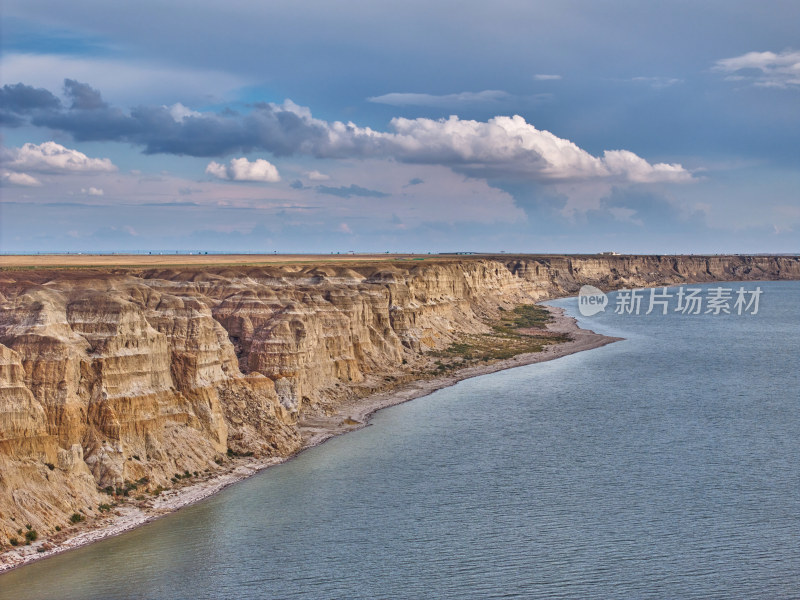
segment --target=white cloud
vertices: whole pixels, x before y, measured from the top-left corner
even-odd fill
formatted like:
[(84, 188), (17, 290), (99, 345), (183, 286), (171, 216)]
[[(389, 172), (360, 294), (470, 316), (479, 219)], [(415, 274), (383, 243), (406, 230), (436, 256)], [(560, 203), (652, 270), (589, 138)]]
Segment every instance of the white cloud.
[(104, 191), (102, 188), (92, 187), (87, 188), (82, 188), (81, 193), (91, 196), (104, 196)]
[(558, 80), (562, 79), (562, 75), (552, 74), (535, 74), (533, 79), (540, 81), (554, 80)]
[[(330, 161), (307, 164), (305, 168), (325, 168), (333, 182), (390, 193), (395, 200), (390, 206), (373, 198), (354, 195), (348, 198), (320, 197), (315, 185), (298, 189), (286, 186), (261, 184), (233, 185), (228, 181), (207, 177), (208, 181), (193, 181), (171, 176), (139, 177), (126, 173), (74, 175), (69, 178), (74, 195), (63, 193), (65, 187), (58, 177), (49, 177), (40, 188), (3, 187), (3, 200), (23, 202), (27, 205), (82, 202), (94, 206), (118, 207), (123, 203), (130, 210), (152, 211), (157, 203), (171, 214), (181, 214), (181, 222), (176, 225), (163, 220), (151, 223), (153, 231), (170, 232), (193, 227), (195, 223), (218, 230), (228, 227), (249, 232), (254, 226), (254, 215), (274, 215), (275, 222), (299, 222), (307, 218), (326, 235), (345, 222), (355, 235), (371, 235), (377, 227), (386, 227), (387, 205), (406, 228), (411, 229), (436, 223), (471, 223), (483, 226), (499, 223), (518, 223), (528, 218), (509, 193), (491, 186), (486, 180), (467, 177), (444, 166), (411, 164), (385, 159), (364, 159), (355, 161)], [(88, 224), (76, 218), (63, 227), (64, 234), (71, 229), (82, 231)], [(107, 223), (116, 227), (121, 236), (126, 222), (139, 229), (136, 223), (124, 220)], [(102, 197), (88, 196), (91, 186), (105, 190)], [(179, 191), (188, 187), (195, 189), (191, 197), (182, 196)], [(416, 185), (406, 187), (414, 177), (422, 181)], [(401, 225), (392, 223), (391, 229), (396, 232)]]
[(385, 133), (340, 123), (331, 124), (330, 138), (333, 145), (346, 147), (355, 143), (363, 145), (374, 154), (381, 152), (408, 162), (443, 164), (479, 176), (512, 176), (541, 181), (580, 180), (601, 178), (624, 182), (684, 182), (692, 179), (692, 175), (679, 164), (651, 163), (633, 153), (625, 150), (606, 151), (602, 157), (595, 157), (572, 142), (558, 137), (549, 132), (537, 129), (519, 115), (494, 117), (486, 122), (463, 120), (455, 116), (442, 120), (394, 118), (391, 123), (396, 133)]
[(727, 79), (731, 80), (752, 82), (755, 86), (766, 87), (787, 88), (800, 86), (800, 51), (785, 50), (779, 53), (769, 52), (750, 52), (737, 57), (722, 59), (715, 62), (714, 70), (729, 74)]
[(21, 148), (12, 148), (7, 153), (7, 160), (4, 166), (9, 169), (17, 172), (28, 171), (52, 173), (90, 173), (113, 172), (118, 168), (107, 158), (91, 158), (76, 150), (67, 148), (53, 141), (49, 141), (38, 145), (26, 142)]
[(281, 180), (278, 170), (274, 165), (263, 159), (257, 159), (251, 162), (244, 158), (236, 158), (231, 160), (227, 166), (213, 161), (206, 167), (205, 173), (221, 179), (235, 181), (268, 182), (277, 182)]
[(624, 150), (606, 151), (602, 157), (593, 156), (570, 141), (543, 130), (539, 130), (520, 116), (498, 116), (485, 121), (464, 120), (457, 116), (436, 120), (425, 118), (394, 118), (391, 122), (392, 131), (384, 132), (352, 123), (328, 122), (311, 117), (309, 113), (303, 112), (301, 117), (307, 130), (313, 131), (317, 137), (298, 145), (301, 151), (323, 158), (393, 158), (407, 163), (444, 165), (475, 177), (512, 177), (541, 182), (599, 179), (611, 180), (615, 183), (634, 182), (685, 182), (693, 179), (691, 173), (679, 164), (651, 163), (631, 152)]
[(331, 177), (316, 170), (311, 170), (313, 171), (306, 172), (305, 175), (309, 180), (314, 181), (325, 181), (330, 180)]
[(205, 173), (213, 176), (220, 179), (229, 179), (227, 168), (225, 165), (213, 161), (208, 164), (205, 170)]
[(422, 93), (391, 93), (366, 99), (371, 102), (399, 106), (408, 106), (413, 105), (418, 106), (451, 107), (477, 104), (492, 103), (504, 100), (510, 97), (507, 92), (496, 90), (486, 90), (479, 92), (465, 92), (443, 95), (434, 95)]
[(605, 151), (602, 161), (611, 175), (620, 175), (629, 181), (638, 183), (675, 182), (681, 182), (691, 179), (691, 174), (678, 164), (669, 164), (663, 163), (651, 164), (632, 152), (624, 150)]
[(18, 173), (6, 171), (1, 174), (2, 183), (24, 187), (37, 187), (42, 185), (40, 181), (34, 177), (25, 173)]
[(351, 234), (353, 233), (351, 229), (347, 223), (343, 222), (341, 223), (340, 223), (337, 229), (340, 233)]

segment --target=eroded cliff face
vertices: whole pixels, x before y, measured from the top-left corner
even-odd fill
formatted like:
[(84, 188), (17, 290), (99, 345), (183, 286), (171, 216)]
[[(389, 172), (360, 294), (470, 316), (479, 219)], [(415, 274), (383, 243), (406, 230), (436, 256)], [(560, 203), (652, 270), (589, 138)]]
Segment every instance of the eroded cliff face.
[(414, 377), (430, 349), (443, 348), (463, 334), (488, 331), (486, 322), (502, 308), (575, 293), (585, 282), (606, 289), (703, 281), (800, 279), (800, 259), (789, 257), (585, 257), (478, 257), (339, 266), (217, 267), (205, 269), (30, 271), (0, 273), (0, 547), (26, 523), (44, 534), (66, 524), (74, 511), (90, 515), (108, 498), (98, 490), (144, 480), (138, 490), (167, 486), (176, 473), (217, 470), (226, 452), (286, 456), (301, 445), (296, 422), (305, 413), (331, 410), (343, 399), (365, 395), (387, 386), (387, 377)]

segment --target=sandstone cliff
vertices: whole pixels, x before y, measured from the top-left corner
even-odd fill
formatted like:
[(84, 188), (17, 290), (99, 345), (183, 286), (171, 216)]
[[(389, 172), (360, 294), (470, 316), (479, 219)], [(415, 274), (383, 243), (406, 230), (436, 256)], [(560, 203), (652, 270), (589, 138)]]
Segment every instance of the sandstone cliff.
[(95, 514), (99, 504), (109, 500), (102, 488), (147, 490), (170, 485), (176, 475), (217, 470), (227, 454), (289, 455), (301, 445), (296, 422), (305, 413), (329, 410), (344, 399), (365, 395), (391, 384), (391, 379), (416, 377), (428, 350), (443, 348), (465, 333), (481, 333), (502, 308), (575, 293), (585, 282), (606, 289), (707, 281), (800, 279), (800, 259), (794, 257), (506, 256), (445, 258), (323, 266), (223, 267), (142, 270), (130, 269), (0, 271), (0, 547), (28, 523), (42, 534), (67, 525), (72, 513)]

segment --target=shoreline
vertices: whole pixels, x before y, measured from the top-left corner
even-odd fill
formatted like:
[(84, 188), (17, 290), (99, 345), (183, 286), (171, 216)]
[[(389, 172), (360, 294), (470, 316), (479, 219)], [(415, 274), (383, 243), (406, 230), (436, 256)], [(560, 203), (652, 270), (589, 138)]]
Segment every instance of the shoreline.
[[(346, 404), (330, 416), (315, 416), (300, 420), (299, 426), (302, 442), (301, 448), (289, 456), (262, 459), (238, 458), (223, 472), (184, 487), (165, 491), (157, 497), (137, 503), (131, 502), (116, 508), (113, 514), (92, 524), (91, 528), (79, 532), (59, 542), (51, 542), (45, 539), (30, 545), (8, 551), (0, 555), (0, 575), (28, 564), (133, 530), (205, 499), (240, 481), (268, 468), (285, 462), (333, 437), (361, 429), (369, 425), (370, 417), (380, 410), (419, 398), (467, 379), (517, 367), (549, 361), (576, 353), (601, 347), (623, 339), (604, 335), (578, 327), (576, 319), (566, 315), (564, 309), (543, 304), (555, 319), (547, 325), (547, 331), (570, 334), (571, 341), (546, 346), (541, 352), (521, 354), (495, 363), (469, 366), (444, 376), (408, 382), (388, 391), (377, 393)], [(52, 548), (42, 552), (37, 551), (46, 543)]]

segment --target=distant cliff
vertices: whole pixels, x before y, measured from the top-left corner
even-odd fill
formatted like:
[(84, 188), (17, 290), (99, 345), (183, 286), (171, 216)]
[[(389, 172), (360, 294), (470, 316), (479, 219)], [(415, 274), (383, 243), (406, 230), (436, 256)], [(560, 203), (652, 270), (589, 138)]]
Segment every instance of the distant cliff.
[(68, 524), (72, 513), (94, 514), (109, 497), (100, 489), (138, 486), (138, 492), (171, 485), (174, 475), (220, 469), (226, 454), (289, 455), (301, 445), (296, 422), (305, 413), (330, 410), (340, 401), (388, 387), (393, 377), (415, 378), (428, 350), (444, 348), (463, 334), (484, 332), (502, 308), (573, 294), (585, 283), (606, 289), (714, 281), (800, 279), (800, 261), (797, 257), (693, 256), (480, 256), (314, 266), (224, 267), (143, 270), (135, 269), (10, 270), (0, 272), (0, 548), (27, 523), (43, 535)]

